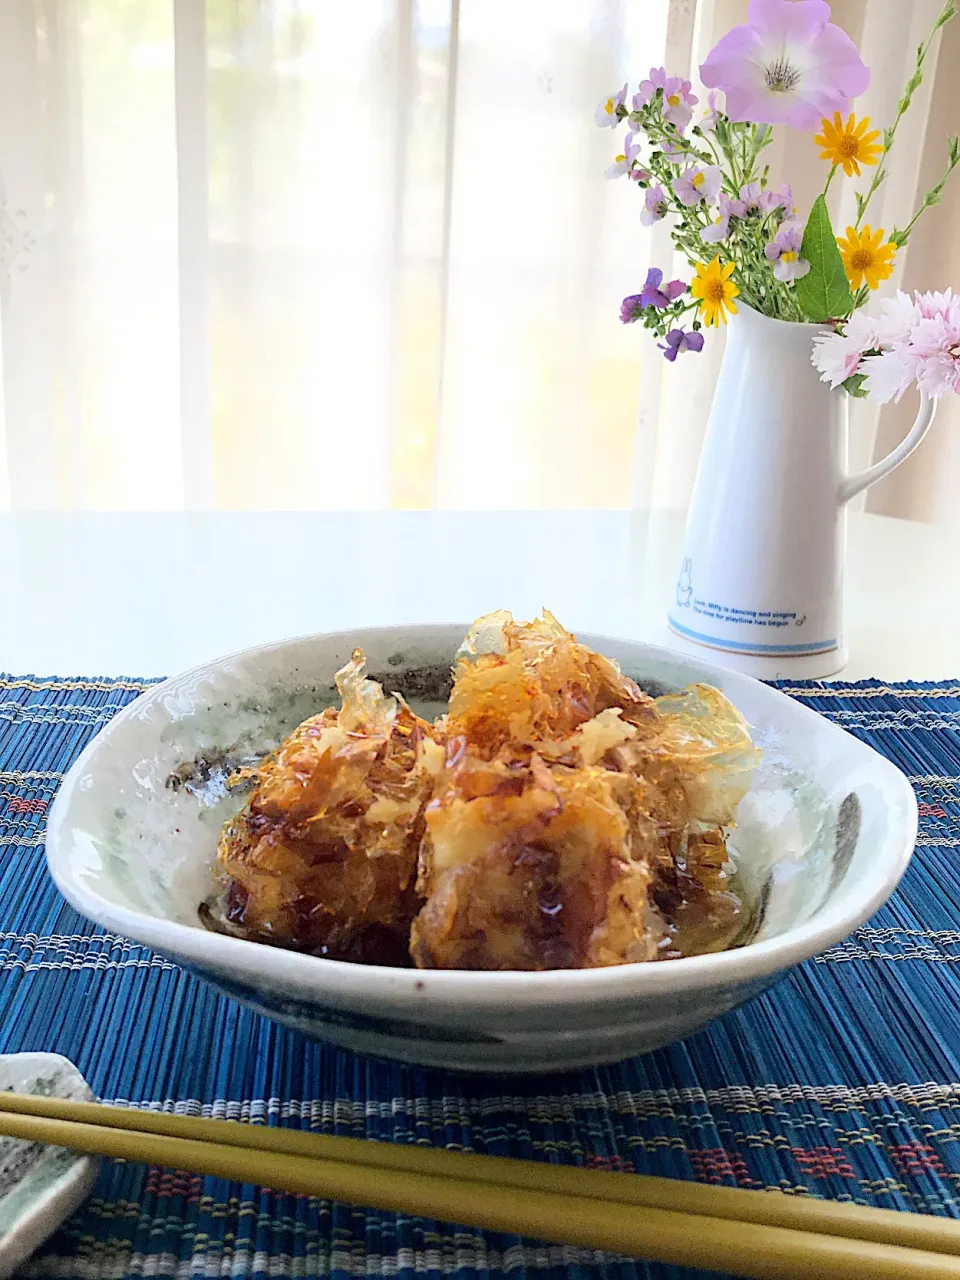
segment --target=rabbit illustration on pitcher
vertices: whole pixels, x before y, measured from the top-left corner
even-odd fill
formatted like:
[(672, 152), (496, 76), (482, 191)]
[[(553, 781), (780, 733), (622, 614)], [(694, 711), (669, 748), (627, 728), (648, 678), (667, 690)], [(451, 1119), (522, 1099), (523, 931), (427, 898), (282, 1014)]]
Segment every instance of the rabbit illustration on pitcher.
[(692, 560), (688, 557), (683, 560), (676, 588), (676, 602), (678, 607), (685, 608), (690, 606), (693, 594), (691, 577), (692, 571)]
[(735, 655), (726, 662), (756, 675), (783, 673), (819, 677), (837, 672), (846, 662), (842, 628), (842, 588), (847, 502), (891, 471), (919, 444), (932, 422), (936, 401), (923, 397), (915, 423), (901, 444), (880, 462), (855, 476), (847, 476), (846, 400), (821, 381), (811, 363), (812, 338), (820, 327), (772, 319), (743, 305), (729, 323), (728, 338), (699, 465), (669, 624), (681, 638)]

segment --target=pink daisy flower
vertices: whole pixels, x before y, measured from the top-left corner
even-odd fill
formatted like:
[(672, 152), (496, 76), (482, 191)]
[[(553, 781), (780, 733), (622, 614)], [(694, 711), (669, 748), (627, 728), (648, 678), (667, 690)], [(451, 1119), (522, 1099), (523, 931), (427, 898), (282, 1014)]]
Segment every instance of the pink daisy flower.
[(865, 352), (877, 346), (876, 322), (863, 311), (856, 311), (845, 324), (845, 332), (821, 333), (815, 337), (812, 362), (821, 374), (821, 380), (835, 388), (858, 372)]

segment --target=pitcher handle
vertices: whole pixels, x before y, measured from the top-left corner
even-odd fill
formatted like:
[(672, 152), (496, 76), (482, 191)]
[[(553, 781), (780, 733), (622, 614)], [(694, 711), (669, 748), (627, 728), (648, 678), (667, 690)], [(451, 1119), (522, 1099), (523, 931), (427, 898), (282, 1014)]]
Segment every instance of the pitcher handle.
[[(917, 448), (931, 426), (935, 413), (937, 401), (921, 393), (919, 409), (913, 425), (905, 437), (885, 458), (856, 475), (847, 477), (841, 481), (839, 494), (841, 503), (845, 503), (889, 473)], [(849, 421), (849, 397), (845, 409)]]

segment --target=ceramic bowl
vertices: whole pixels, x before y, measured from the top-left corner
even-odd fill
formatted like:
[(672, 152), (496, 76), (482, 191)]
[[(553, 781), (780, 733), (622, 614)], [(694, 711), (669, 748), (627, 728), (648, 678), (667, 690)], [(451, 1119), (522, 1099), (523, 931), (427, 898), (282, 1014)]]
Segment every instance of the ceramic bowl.
[(209, 932), (198, 920), (198, 906), (211, 892), (211, 872), (220, 826), (241, 802), (223, 788), (224, 769), (267, 752), (305, 717), (336, 700), (332, 677), (358, 644), (367, 652), (370, 673), (404, 695), (422, 714), (437, 715), (447, 696), (451, 663), (465, 626), (368, 629), (310, 637), (261, 647), (220, 659), (152, 688), (116, 716), (80, 756), (64, 781), (50, 817), (46, 852), (52, 876), (70, 903), (98, 924), (155, 948), (240, 1001), (289, 1026), (358, 1051), (420, 1064), (489, 1072), (543, 1072), (611, 1062), (681, 1039), (770, 985), (784, 971), (842, 939), (888, 898), (915, 846), (917, 807), (906, 777), (877, 753), (805, 707), (752, 679), (643, 643), (582, 634), (581, 640), (609, 656), (653, 694), (703, 680), (723, 689), (751, 724), (764, 759), (740, 808), (735, 836), (742, 891), (755, 909), (750, 942), (726, 953), (600, 969), (536, 973), (432, 971), (357, 965), (316, 958)]
[[(77, 1208), (91, 1190), (99, 1168), (99, 1159), (56, 1147), (49, 1147), (10, 1138), (0, 1138), (0, 1277), (9, 1276)], [(0, 1054), (0, 1090), (89, 1102), (94, 1097), (77, 1068), (63, 1056), (44, 1053)]]

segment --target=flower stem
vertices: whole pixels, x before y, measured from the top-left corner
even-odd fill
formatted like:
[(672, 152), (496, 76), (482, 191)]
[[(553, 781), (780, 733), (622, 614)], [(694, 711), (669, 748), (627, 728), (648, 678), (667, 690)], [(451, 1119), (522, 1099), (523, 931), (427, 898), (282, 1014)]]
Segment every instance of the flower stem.
[(943, 190), (951, 174), (960, 161), (960, 137), (948, 138), (948, 165), (943, 175), (934, 187), (927, 192), (913, 216), (905, 228), (893, 228), (890, 239), (899, 248), (905, 244), (915, 224), (926, 209), (940, 202)]
[(865, 196), (857, 196), (858, 210), (855, 226), (858, 230), (872, 196), (887, 176), (884, 161), (891, 148), (900, 122), (912, 103), (913, 95), (922, 83), (924, 63), (936, 33), (954, 17), (957, 11), (956, 0), (947, 0), (944, 5), (926, 41), (918, 47), (913, 74), (905, 87), (904, 93), (898, 103), (897, 113), (892, 124), (883, 131), (883, 146), (877, 167)]
[(722, 168), (724, 157), (722, 153), (718, 148), (712, 137), (709, 135), (701, 135), (706, 143), (710, 148), (714, 162)]

